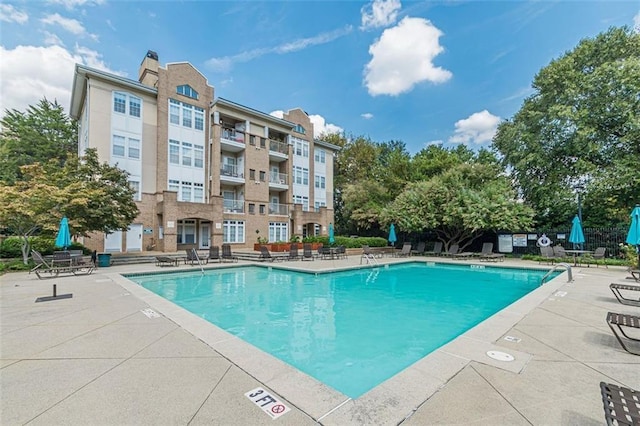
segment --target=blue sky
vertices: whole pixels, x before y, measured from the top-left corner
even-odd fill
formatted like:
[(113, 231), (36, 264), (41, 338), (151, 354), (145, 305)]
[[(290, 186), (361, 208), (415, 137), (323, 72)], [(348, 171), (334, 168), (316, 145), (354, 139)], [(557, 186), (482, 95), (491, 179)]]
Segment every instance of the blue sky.
[(592, 37), (612, 26), (640, 27), (640, 1), (421, 1), (378, 0), (371, 2), (343, 1), (236, 1), (121, 1), (96, 0), (3, 1), (0, 5), (0, 109), (23, 109), (44, 97), (58, 100), (68, 111), (73, 67), (76, 62), (136, 79), (138, 67), (148, 49), (158, 52), (161, 63), (189, 61), (207, 77), (216, 95), (270, 113), (301, 107), (315, 120), (316, 132), (343, 131), (348, 135), (366, 136), (377, 142), (402, 140), (412, 154), (435, 142), (450, 148), (463, 142), (474, 149), (488, 145), (500, 120), (512, 117), (528, 94), (535, 74), (553, 59), (576, 46), (581, 39)]

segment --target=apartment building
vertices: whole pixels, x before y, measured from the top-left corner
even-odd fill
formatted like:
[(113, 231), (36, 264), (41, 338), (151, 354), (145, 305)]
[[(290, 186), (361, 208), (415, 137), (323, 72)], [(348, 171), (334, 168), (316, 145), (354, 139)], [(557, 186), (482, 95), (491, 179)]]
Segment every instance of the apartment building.
[(92, 235), (84, 241), (87, 247), (106, 252), (132, 252), (149, 250), (171, 252), (191, 248), (206, 249), (212, 245), (231, 244), (235, 248), (253, 248), (259, 236), (273, 242), (290, 240), (292, 236), (326, 235), (333, 220), (333, 158), (339, 147), (313, 138), (314, 130), (308, 115), (301, 109), (290, 110), (280, 118), (214, 95), (214, 88), (200, 72), (187, 62), (171, 63), (161, 66), (157, 54), (149, 50), (141, 63), (137, 81), (77, 64), (74, 75), (70, 113), (79, 123), (79, 156), (88, 148), (97, 148), (99, 159), (128, 171), (140, 214), (126, 231)]

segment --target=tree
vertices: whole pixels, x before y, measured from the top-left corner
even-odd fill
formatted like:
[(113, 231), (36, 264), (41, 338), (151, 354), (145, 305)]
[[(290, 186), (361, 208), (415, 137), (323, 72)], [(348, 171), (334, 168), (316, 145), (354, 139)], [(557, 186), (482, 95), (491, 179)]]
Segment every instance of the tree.
[(62, 203), (60, 192), (56, 186), (49, 183), (41, 166), (39, 165), (23, 166), (21, 172), (24, 179), (16, 182), (15, 185), (7, 185), (0, 180), (0, 224), (9, 230), (9, 232), (22, 238), (22, 252), (24, 264), (27, 264), (30, 251), (29, 237), (40, 232), (51, 232), (55, 231), (56, 221), (60, 221), (60, 216), (56, 215), (56, 206)]
[(56, 102), (51, 102), (44, 98), (37, 105), (28, 107), (25, 113), (17, 110), (7, 110), (0, 122), (2, 129), (0, 136), (0, 181), (10, 184), (22, 178), (20, 166), (32, 164), (37, 162), (44, 163), (56, 158), (59, 168), (63, 165), (67, 158), (67, 154), (77, 152), (77, 122), (66, 115), (62, 107)]
[(52, 160), (44, 165), (38, 163), (28, 166), (22, 166), (20, 171), (23, 179), (10, 186), (0, 182), (0, 224), (16, 235), (20, 235), (23, 239), (22, 251), (23, 261), (27, 263), (30, 250), (28, 237), (37, 233), (53, 233), (57, 228), (62, 217), (67, 216), (72, 235), (86, 235), (91, 232), (112, 232), (116, 230), (126, 230), (139, 213), (133, 198), (134, 192), (128, 183), (128, 173), (106, 163), (100, 163), (95, 150), (89, 149), (82, 159), (70, 154), (63, 168), (59, 167), (56, 160)]
[(473, 164), (460, 164), (445, 172), (423, 181), (412, 183), (382, 212), (382, 222), (393, 223), (401, 230), (409, 232), (420, 232), (430, 229), (434, 230), (439, 240), (443, 242), (446, 249), (452, 244), (459, 244), (461, 249), (469, 245), (485, 231), (505, 229), (527, 229), (532, 225), (533, 210), (517, 201), (515, 192), (507, 178), (499, 174), (500, 170), (494, 166), (478, 163)]
[(638, 160), (640, 153), (640, 35), (627, 28), (613, 28), (592, 39), (582, 40), (574, 50), (553, 61), (536, 75), (532, 84), (534, 91), (513, 118), (500, 124), (492, 145), (502, 156), (505, 165), (510, 169), (523, 198), (537, 211), (537, 224), (551, 227), (566, 223), (576, 211), (576, 188), (584, 187), (583, 192), (585, 225), (589, 227), (592, 216), (601, 225), (616, 225), (640, 198), (640, 177), (638, 171)]

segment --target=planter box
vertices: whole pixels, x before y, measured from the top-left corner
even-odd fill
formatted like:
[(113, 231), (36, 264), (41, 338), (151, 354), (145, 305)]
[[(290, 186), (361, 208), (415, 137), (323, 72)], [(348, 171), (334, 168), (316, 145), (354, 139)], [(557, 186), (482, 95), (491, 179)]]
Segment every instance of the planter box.
[[(264, 246), (271, 252), (290, 252), (291, 243), (266, 243), (264, 244), (254, 243), (254, 251), (260, 251), (260, 246)], [(312, 250), (316, 250), (323, 245), (320, 243), (311, 243), (312, 247)], [(298, 243), (298, 249), (301, 250), (303, 249), (303, 243)]]

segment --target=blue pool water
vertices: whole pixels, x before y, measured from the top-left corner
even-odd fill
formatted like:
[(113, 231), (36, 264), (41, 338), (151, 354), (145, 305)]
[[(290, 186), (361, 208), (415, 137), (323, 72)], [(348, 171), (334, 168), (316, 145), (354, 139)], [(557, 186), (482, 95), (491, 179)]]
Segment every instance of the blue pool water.
[(146, 288), (252, 344), (352, 398), (356, 398), (523, 296), (539, 286), (545, 271), (490, 267), (473, 269), (468, 265), (414, 264), (320, 274), (296, 272), (255, 266), (191, 273), (160, 274), (128, 277)]

